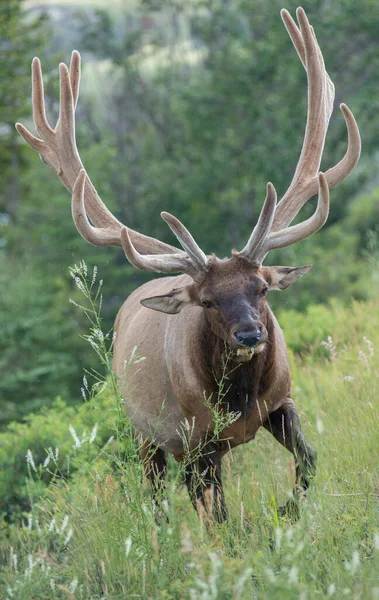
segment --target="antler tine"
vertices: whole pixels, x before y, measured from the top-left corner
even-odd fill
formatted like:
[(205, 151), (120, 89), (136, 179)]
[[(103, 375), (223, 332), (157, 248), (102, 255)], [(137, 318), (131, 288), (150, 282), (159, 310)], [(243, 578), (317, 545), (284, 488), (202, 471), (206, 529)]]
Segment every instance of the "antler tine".
[(162, 212), (161, 216), (168, 225), (175, 235), (185, 251), (200, 270), (206, 269), (208, 263), (208, 259), (196, 242), (193, 237), (183, 224), (174, 216), (167, 212)]
[(328, 217), (330, 204), (329, 199), (329, 187), (325, 175), (319, 172), (318, 179), (318, 204), (315, 212), (310, 218), (303, 222), (293, 226), (274, 232), (269, 233), (263, 243), (254, 256), (255, 261), (261, 265), (265, 257), (271, 250), (285, 247), (301, 241), (309, 237), (319, 230), (325, 223)]
[(121, 231), (121, 244), (127, 258), (132, 265), (139, 269), (161, 273), (171, 274), (180, 272), (190, 275), (195, 281), (200, 280), (203, 273), (199, 269), (191, 260), (190, 257), (183, 253), (152, 255), (143, 255), (138, 252), (131, 241), (130, 234), (124, 226)]
[[(326, 135), (334, 101), (334, 86), (326, 71), (322, 55), (313, 29), (310, 25), (303, 9), (299, 7), (296, 12), (300, 26), (300, 30), (289, 13), (284, 9), (281, 13), (283, 21), (307, 73), (308, 83), (308, 114), (306, 130), (302, 149), (297, 168), (290, 186), (277, 207), (272, 227), (272, 231), (277, 231), (289, 225), (307, 200), (317, 193), (318, 182), (317, 178)], [(360, 155), (360, 139), (358, 127), (352, 114), (345, 105), (341, 105), (348, 132), (348, 148), (346, 154), (340, 162), (325, 173), (329, 187), (335, 186), (349, 175), (357, 163)]]
[[(20, 123), (16, 123), (16, 129), (28, 144), (40, 153), (41, 159), (51, 167), (68, 190), (73, 193), (76, 180), (80, 177), (76, 190), (74, 202), (77, 210), (73, 210), (80, 225), (79, 232), (88, 241), (96, 245), (114, 245), (121, 246), (120, 236), (123, 225), (107, 208), (100, 198), (89, 178), (80, 174), (83, 167), (76, 145), (75, 134), (75, 109), (79, 95), (80, 73), (80, 52), (74, 51), (71, 58), (70, 71), (64, 63), (60, 64), (60, 108), (58, 121), (54, 130), (49, 124), (46, 117), (42, 71), (39, 59), (35, 58), (32, 64), (32, 94), (33, 116), (36, 129), (42, 139), (38, 138), (31, 133)], [(153, 238), (129, 229), (129, 233), (138, 250), (144, 253), (152, 254), (169, 253), (185, 253), (170, 245)], [(96, 228), (89, 224), (86, 212)]]
[(74, 108), (76, 108), (77, 103), (79, 95), (80, 83), (81, 74), (80, 63), (81, 60), (79, 52), (76, 50), (74, 50), (71, 55), (70, 68), (69, 70), (70, 74), (70, 82), (73, 96)]
[(270, 230), (273, 220), (275, 212), (277, 196), (274, 186), (269, 182), (267, 185), (267, 192), (264, 204), (261, 211), (258, 221), (245, 247), (238, 254), (250, 260), (254, 261), (254, 257)]

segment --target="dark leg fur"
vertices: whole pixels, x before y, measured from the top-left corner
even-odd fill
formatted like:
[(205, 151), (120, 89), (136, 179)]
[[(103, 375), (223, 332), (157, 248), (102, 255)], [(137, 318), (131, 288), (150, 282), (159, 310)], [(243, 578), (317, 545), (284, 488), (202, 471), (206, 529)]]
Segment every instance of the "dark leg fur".
[(227, 512), (221, 478), (221, 453), (216, 443), (210, 443), (203, 449), (201, 457), (188, 465), (185, 471), (185, 480), (191, 501), (196, 511), (199, 511), (199, 503), (208, 515), (212, 515), (217, 522), (223, 522), (227, 517)]
[(316, 451), (307, 443), (301, 430), (299, 418), (294, 403), (290, 402), (270, 414), (268, 418), (263, 425), (275, 438), (280, 443), (293, 454), (295, 460), (296, 472), (296, 476), (294, 492), (294, 500), (287, 501), (287, 504), (279, 509), (280, 514), (284, 514), (291, 513), (295, 518), (298, 513), (298, 500), (306, 495), (308, 489), (311, 481), (315, 475), (316, 467)]

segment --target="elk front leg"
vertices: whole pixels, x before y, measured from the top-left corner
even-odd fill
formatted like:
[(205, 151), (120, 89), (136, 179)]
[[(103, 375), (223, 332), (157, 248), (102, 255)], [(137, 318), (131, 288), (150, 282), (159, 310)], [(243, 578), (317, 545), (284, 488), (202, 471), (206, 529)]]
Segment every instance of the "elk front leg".
[(186, 466), (185, 473), (185, 480), (191, 501), (197, 513), (202, 507), (208, 515), (212, 515), (217, 522), (223, 522), (227, 517), (227, 512), (221, 476), (221, 453), (217, 443), (209, 443), (202, 449), (200, 458), (195, 460)]
[(295, 460), (296, 474), (294, 493), (294, 499), (287, 502), (287, 504), (279, 509), (279, 514), (285, 514), (289, 513), (293, 516), (297, 516), (298, 510), (298, 500), (305, 497), (311, 481), (315, 475), (316, 467), (316, 451), (307, 443), (301, 430), (299, 418), (296, 408), (292, 400), (290, 398), (282, 407), (271, 413), (263, 424), (266, 429), (274, 436), (277, 441), (293, 454)]

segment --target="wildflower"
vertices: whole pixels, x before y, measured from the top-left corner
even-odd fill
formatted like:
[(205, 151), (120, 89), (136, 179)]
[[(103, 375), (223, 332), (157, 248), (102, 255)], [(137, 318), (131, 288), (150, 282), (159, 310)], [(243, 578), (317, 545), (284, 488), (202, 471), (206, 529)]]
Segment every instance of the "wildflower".
[(54, 528), (56, 523), (56, 519), (54, 518), (53, 518), (50, 523), (48, 527), (48, 531), (53, 531)]
[(95, 283), (97, 274), (97, 266), (94, 266), (93, 269), (92, 281), (91, 282), (91, 286), (92, 288)]
[(75, 430), (71, 424), (69, 426), (69, 430), (74, 440), (75, 444), (75, 448), (79, 448), (81, 445), (81, 443), (75, 431)]
[(280, 549), (283, 535), (283, 532), (281, 528), (279, 527), (278, 526), (275, 530), (275, 546), (278, 551)]
[(94, 424), (96, 425), (93, 427), (89, 441), (89, 443), (93, 443), (96, 438), (98, 428), (98, 424)]
[(360, 563), (360, 558), (359, 553), (358, 551), (354, 551), (352, 555), (352, 557), (351, 561), (346, 561), (345, 566), (346, 570), (352, 573), (353, 574), (355, 573)]
[(29, 514), (28, 517), (28, 529), (30, 530), (32, 529), (33, 519), (32, 514)]
[(316, 429), (319, 434), (322, 434), (324, 431), (324, 427), (323, 423), (321, 419), (317, 418), (316, 423)]
[(27, 450), (26, 458), (27, 464), (36, 472), (37, 470), (34, 461), (32, 453), (30, 449)]
[(370, 357), (372, 358), (374, 355), (374, 345), (372, 341), (370, 340), (365, 336), (363, 339), (364, 343), (367, 345)]
[(244, 589), (245, 585), (250, 578), (253, 571), (252, 568), (247, 568), (242, 574), (240, 578), (236, 581), (235, 587), (236, 597), (238, 598), (241, 596)]
[(81, 387), (81, 392), (82, 396), (85, 401), (87, 400), (86, 393), (86, 391), (84, 387)]
[(68, 524), (69, 520), (69, 516), (67, 515), (65, 515), (64, 519), (63, 517), (62, 525), (60, 531), (61, 534), (66, 528)]
[(127, 558), (129, 554), (131, 549), (132, 544), (132, 540), (129, 536), (125, 541), (125, 554)]
[(336, 588), (335, 584), (330, 584), (328, 587), (327, 592), (328, 596), (333, 596), (336, 591)]
[(288, 583), (296, 583), (298, 579), (298, 570), (296, 567), (292, 567), (289, 572), (288, 579)]
[(354, 381), (354, 377), (350, 375), (348, 375), (343, 377), (343, 381), (349, 382), (350, 383)]
[(73, 529), (74, 528), (70, 527), (67, 533), (66, 537), (64, 541), (64, 546), (67, 546), (73, 534)]
[(77, 579), (73, 579), (70, 584), (69, 587), (70, 590), (73, 594), (76, 590), (78, 585), (78, 581)]
[(17, 574), (18, 568), (18, 558), (17, 554), (13, 554), (12, 556), (12, 560), (15, 571)]
[(376, 551), (379, 551), (379, 533), (375, 533), (374, 536), (373, 544)]
[(191, 537), (191, 533), (189, 529), (185, 524), (182, 528), (181, 547), (182, 554), (183, 553), (191, 553), (193, 549), (192, 541)]
[(97, 337), (98, 340), (102, 342), (104, 341), (104, 336), (103, 332), (99, 329), (97, 328), (93, 328), (93, 333), (95, 337)]
[(361, 350), (359, 350), (358, 357), (359, 360), (363, 363), (364, 363), (368, 370), (370, 369), (369, 362), (367, 357), (365, 353)]
[(336, 350), (336, 348), (334, 344), (331, 336), (328, 336), (327, 340), (321, 342), (321, 345), (326, 348), (329, 352), (330, 358), (330, 360), (335, 360), (337, 355)]
[(83, 379), (83, 383), (84, 387), (87, 391), (89, 390), (88, 383), (86, 376), (84, 374)]

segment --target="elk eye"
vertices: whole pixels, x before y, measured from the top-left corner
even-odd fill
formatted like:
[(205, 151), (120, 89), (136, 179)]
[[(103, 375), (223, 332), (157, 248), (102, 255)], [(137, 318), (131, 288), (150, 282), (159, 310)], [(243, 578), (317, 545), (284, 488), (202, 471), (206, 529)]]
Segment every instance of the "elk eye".
[(208, 308), (212, 308), (214, 305), (214, 303), (209, 300), (204, 300), (200, 303), (205, 307)]
[(267, 295), (268, 289), (269, 288), (265, 288), (261, 290), (260, 295), (261, 297), (265, 297)]

